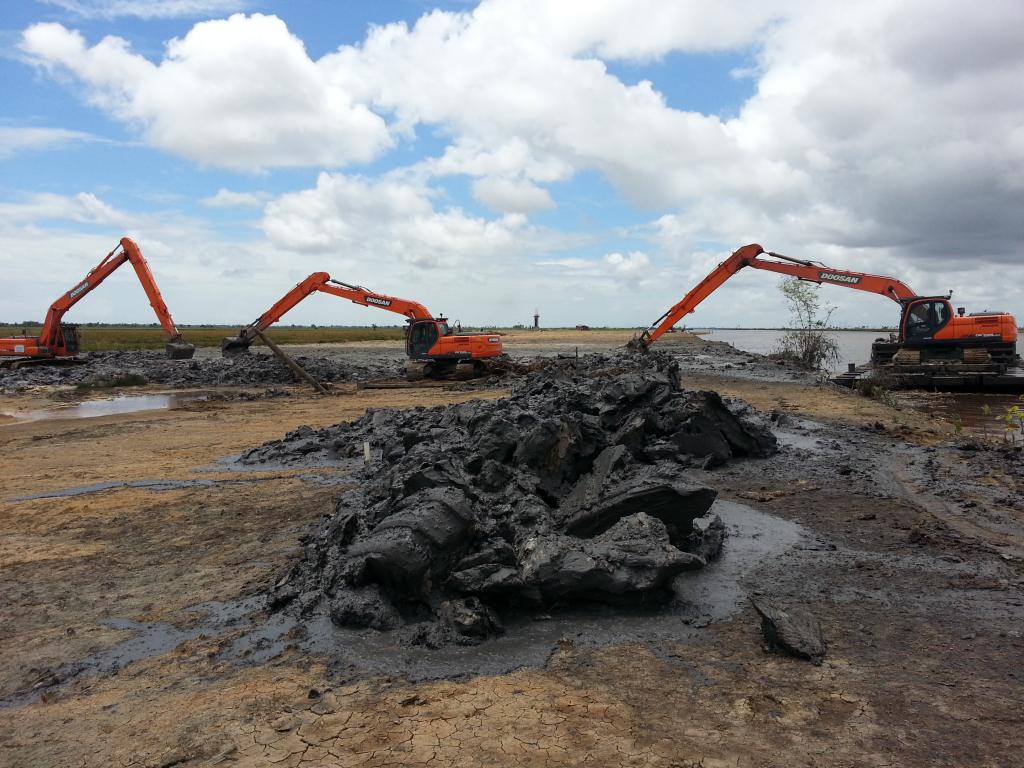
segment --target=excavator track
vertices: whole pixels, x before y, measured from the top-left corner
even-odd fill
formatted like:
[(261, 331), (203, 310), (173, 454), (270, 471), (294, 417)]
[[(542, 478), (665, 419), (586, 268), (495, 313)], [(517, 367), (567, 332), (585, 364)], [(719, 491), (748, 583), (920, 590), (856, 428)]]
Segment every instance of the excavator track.
[(406, 380), (412, 382), (421, 381), (427, 378), (429, 363), (417, 360), (409, 360), (406, 364)]

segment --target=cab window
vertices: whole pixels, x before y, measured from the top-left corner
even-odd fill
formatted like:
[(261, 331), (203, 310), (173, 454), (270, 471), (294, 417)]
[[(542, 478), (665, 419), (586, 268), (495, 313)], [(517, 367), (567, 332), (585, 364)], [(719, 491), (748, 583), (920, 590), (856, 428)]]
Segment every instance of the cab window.
[(906, 336), (910, 339), (919, 339), (930, 338), (944, 326), (950, 319), (949, 303), (941, 300), (915, 302), (908, 311), (906, 325)]
[(438, 339), (438, 329), (435, 323), (428, 321), (414, 323), (409, 331), (408, 342), (408, 348), (411, 354), (418, 355), (426, 354), (431, 349)]

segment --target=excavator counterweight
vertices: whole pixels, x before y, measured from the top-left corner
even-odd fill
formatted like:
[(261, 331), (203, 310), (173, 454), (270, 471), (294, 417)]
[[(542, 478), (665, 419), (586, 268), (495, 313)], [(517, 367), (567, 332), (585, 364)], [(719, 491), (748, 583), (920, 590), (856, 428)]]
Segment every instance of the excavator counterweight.
[(131, 263), (159, 321), (168, 336), (164, 354), (170, 359), (191, 359), (196, 348), (184, 340), (176, 326), (158, 288), (154, 277), (138, 246), (132, 239), (124, 237), (114, 249), (74, 287), (50, 305), (40, 335), (0, 338), (0, 357), (19, 358), (11, 362), (16, 365), (26, 362), (62, 362), (78, 354), (80, 345), (77, 325), (62, 323), (63, 317), (74, 305), (102, 283), (111, 274), (127, 261)]
[(830, 267), (816, 262), (801, 260), (766, 251), (759, 244), (749, 244), (738, 249), (633, 341), (636, 345), (646, 348), (687, 315), (734, 274), (745, 267), (773, 272), (820, 284), (828, 284), (878, 294), (898, 303), (901, 308), (899, 331), (889, 341), (879, 340), (872, 347), (873, 366), (899, 366), (939, 363), (947, 367), (988, 365), (994, 372), (1003, 373), (1019, 359), (1016, 352), (1017, 324), (1014, 316), (1006, 312), (986, 312), (969, 315), (961, 308), (954, 314), (949, 296), (921, 296), (904, 283), (895, 278)]

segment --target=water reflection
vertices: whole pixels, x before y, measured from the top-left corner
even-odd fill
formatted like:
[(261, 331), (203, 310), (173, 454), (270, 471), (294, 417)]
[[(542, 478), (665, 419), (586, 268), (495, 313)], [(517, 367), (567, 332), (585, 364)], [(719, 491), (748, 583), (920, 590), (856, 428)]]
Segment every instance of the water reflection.
[(154, 410), (164, 410), (180, 407), (190, 402), (208, 400), (208, 393), (169, 393), (167, 394), (121, 395), (113, 398), (87, 401), (72, 406), (4, 413), (19, 422), (25, 422), (56, 419), (78, 419)]

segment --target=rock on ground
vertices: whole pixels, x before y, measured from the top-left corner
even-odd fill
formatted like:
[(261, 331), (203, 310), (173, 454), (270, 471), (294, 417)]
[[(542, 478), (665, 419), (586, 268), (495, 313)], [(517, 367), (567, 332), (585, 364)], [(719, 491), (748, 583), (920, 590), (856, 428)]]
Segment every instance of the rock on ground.
[(706, 517), (717, 491), (685, 480), (686, 469), (771, 454), (776, 440), (763, 423), (737, 416), (716, 393), (681, 390), (673, 361), (667, 355), (626, 353), (559, 361), (518, 381), (508, 398), (409, 411), (381, 410), (369, 412), (356, 422), (315, 430), (305, 427), (241, 455), (243, 464), (305, 465), (361, 455), (364, 440), (379, 458), (357, 475), (356, 486), (339, 497), (334, 513), (306, 540), (303, 557), (271, 593), (272, 604), (303, 615), (325, 609), (339, 626), (402, 629), (409, 641), (434, 646), (450, 642), (476, 643), (500, 631), (503, 612), (543, 611), (580, 601), (655, 601), (671, 595), (673, 579), (718, 555), (725, 532), (720, 520)]
[(784, 608), (763, 600), (752, 601), (753, 606), (762, 619), (761, 628), (768, 650), (781, 650), (794, 656), (820, 664), (825, 655), (826, 645), (821, 627), (817, 618), (807, 610), (797, 607)]

